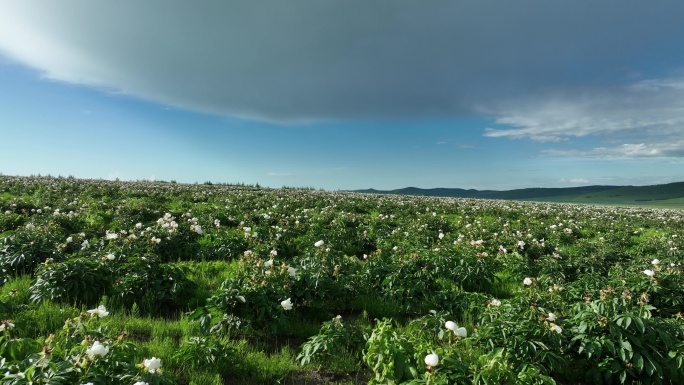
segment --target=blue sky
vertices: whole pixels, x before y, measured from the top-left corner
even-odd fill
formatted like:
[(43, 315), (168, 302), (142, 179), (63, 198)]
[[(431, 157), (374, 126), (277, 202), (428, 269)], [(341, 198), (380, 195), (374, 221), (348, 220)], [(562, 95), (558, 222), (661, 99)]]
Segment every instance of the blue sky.
[(684, 6), (674, 2), (629, 3), (576, 1), (549, 5), (547, 1), (493, 2), (329, 1), (257, 2), (207, 1), (202, 8), (177, 0), (138, 2), (127, 0), (97, 4), (75, 0), (9, 0), (0, 5), (0, 138), (0, 172), (10, 175), (44, 174), (123, 180), (152, 179), (185, 182), (241, 182), (273, 187), (296, 186), (336, 189), (423, 187), (452, 187), (490, 189), (575, 186), (592, 184), (639, 185), (684, 181), (684, 26), (680, 21)]

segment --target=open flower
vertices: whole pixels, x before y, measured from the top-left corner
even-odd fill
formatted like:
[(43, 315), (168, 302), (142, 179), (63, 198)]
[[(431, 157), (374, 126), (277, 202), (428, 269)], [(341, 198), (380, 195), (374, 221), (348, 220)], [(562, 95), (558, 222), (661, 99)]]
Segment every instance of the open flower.
[(297, 273), (297, 269), (292, 267), (288, 267), (288, 272), (291, 277), (295, 277)]
[(659, 263), (660, 265), (660, 260), (656, 258), (657, 259), (653, 259), (651, 262), (652, 265), (657, 266)]
[(4, 320), (0, 322), (0, 332), (14, 328), (16, 326), (9, 320)]
[(434, 367), (439, 365), (439, 358), (437, 354), (436, 353), (427, 354), (424, 360), (426, 365), (431, 366), (429, 367)]
[(551, 330), (556, 332), (557, 333), (562, 333), (562, 328), (554, 323), (550, 323), (550, 328)]
[(497, 299), (493, 299), (488, 303), (492, 306), (496, 306), (497, 307), (501, 305), (501, 301)]
[(647, 269), (643, 271), (644, 274), (650, 277), (654, 277), (655, 273), (653, 270)]
[(316, 242), (314, 244), (315, 247), (320, 247), (324, 245), (324, 241), (322, 240), (320, 240)]
[(274, 262), (274, 261), (275, 260), (271, 259), (265, 262), (264, 263), (264, 267), (268, 267), (267, 268), (272, 266)]
[(88, 310), (87, 312), (91, 314), (92, 316), (96, 316), (100, 318), (103, 317), (107, 316), (109, 313), (106, 309), (104, 305), (99, 305), (96, 309)]
[(463, 338), (467, 337), (467, 330), (463, 327), (458, 327), (458, 326), (455, 322), (451, 321), (447, 321), (445, 324), (445, 328), (446, 328), (454, 332), (458, 337), (462, 337)]
[(523, 284), (527, 286), (529, 286), (533, 284), (533, 279), (529, 277), (527, 277), (523, 280)]
[(551, 322), (555, 321), (557, 317), (556, 316), (554, 313), (549, 313), (547, 317), (547, 320)]
[(100, 343), (99, 341), (95, 341), (92, 346), (88, 349), (86, 350), (86, 354), (92, 359), (96, 356), (104, 357), (109, 351), (109, 347)]
[(151, 373), (153, 374), (161, 368), (161, 360), (157, 358), (153, 357), (150, 359), (145, 359), (143, 362), (143, 367)]
[(290, 298), (287, 299), (281, 302), (281, 306), (282, 306), (284, 310), (291, 310), (293, 307), (293, 303), (292, 303)]
[(146, 382), (138, 381), (139, 382), (136, 382), (132, 385), (150, 385)]

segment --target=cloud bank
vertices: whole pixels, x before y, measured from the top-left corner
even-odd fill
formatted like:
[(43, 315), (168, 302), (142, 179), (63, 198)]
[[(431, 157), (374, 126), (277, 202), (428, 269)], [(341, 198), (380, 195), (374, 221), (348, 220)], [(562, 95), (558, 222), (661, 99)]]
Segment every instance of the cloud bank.
[[(654, 157), (684, 157), (684, 78), (667, 78), (640, 81), (621, 87), (554, 93), (530, 100), (504, 103), (488, 112), (499, 117), (494, 122), (508, 128), (486, 130), (485, 136), (497, 138), (526, 139), (541, 142), (569, 143), (573, 148), (558, 148), (541, 151), (546, 155), (564, 156), (641, 158)], [(584, 137), (590, 137), (603, 143), (603, 146), (584, 148), (573, 141)]]
[[(74, 0), (4, 0), (0, 6), (0, 54), (37, 69), (50, 79), (99, 87), (191, 110), (276, 122), (352, 119), (395, 119), (472, 114), (477, 106), (500, 100), (512, 100), (548, 89), (578, 85), (598, 86), (617, 83), (649, 64), (644, 59), (684, 66), (682, 2), (565, 1), (523, 0), (512, 2), (431, 0), (427, 1), (400, 0), (384, 1), (352, 0), (238, 1), (124, 0), (97, 2)], [(499, 123), (517, 127), (509, 132), (493, 131), (487, 135), (553, 141), (565, 137), (561, 122), (544, 130), (528, 119), (541, 118), (518, 113), (500, 117)], [(585, 131), (627, 129), (636, 123), (626, 119), (603, 123), (591, 120)], [(576, 121), (565, 128), (572, 131), (580, 122)], [(663, 87), (656, 81), (643, 87)]]

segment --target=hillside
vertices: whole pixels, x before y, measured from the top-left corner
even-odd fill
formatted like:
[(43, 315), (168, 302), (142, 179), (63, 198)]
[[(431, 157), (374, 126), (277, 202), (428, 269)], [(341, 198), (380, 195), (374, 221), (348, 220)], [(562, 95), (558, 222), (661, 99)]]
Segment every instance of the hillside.
[(684, 208), (684, 181), (666, 184), (645, 186), (608, 186), (602, 185), (562, 188), (530, 188), (498, 191), (494, 190), (483, 190), (452, 188), (442, 188), (424, 189), (413, 187), (385, 191), (372, 189), (354, 191), (362, 193), (413, 195), (465, 198), (520, 200), (597, 204), (622, 205), (632, 205), (675, 208)]

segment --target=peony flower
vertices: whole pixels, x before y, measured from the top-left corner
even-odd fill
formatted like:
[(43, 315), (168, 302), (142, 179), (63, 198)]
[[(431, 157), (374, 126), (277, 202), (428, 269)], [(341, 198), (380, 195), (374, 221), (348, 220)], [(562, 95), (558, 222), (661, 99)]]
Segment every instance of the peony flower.
[(455, 322), (451, 321), (447, 321), (445, 324), (445, 328), (446, 328), (454, 332), (458, 337), (462, 337), (463, 338), (467, 337), (467, 330), (463, 327), (458, 327), (458, 326)]
[(431, 366), (429, 367), (434, 367), (439, 365), (439, 358), (437, 354), (436, 353), (432, 353), (427, 355), (424, 360), (426, 365)]
[(288, 272), (291, 277), (295, 277), (297, 273), (297, 269), (292, 267), (288, 267)]
[(108, 254), (104, 257), (108, 260), (110, 260), (110, 261), (115, 259), (115, 255), (111, 253), (109, 254)]
[(293, 306), (293, 303), (292, 303), (290, 298), (288, 298), (280, 303), (284, 310), (292, 310)]
[(138, 381), (139, 382), (136, 382), (132, 385), (150, 385), (146, 382)]
[(107, 316), (109, 313), (106, 309), (104, 305), (101, 305), (96, 308), (97, 309), (88, 310), (87, 312), (91, 314), (92, 316), (103, 317)]
[(71, 237), (69, 237), (66, 239), (66, 243), (71, 243), (73, 241), (73, 237), (69, 236)]
[(161, 368), (161, 360), (157, 358), (153, 357), (150, 359), (146, 359), (143, 361), (143, 365), (146, 370), (153, 374)]
[(657, 266), (660, 262), (660, 260), (658, 259), (653, 259), (651, 263), (652, 265)]
[(322, 240), (320, 240), (316, 242), (314, 244), (315, 247), (320, 247), (324, 245), (324, 241)]
[(9, 330), (15, 327), (15, 324), (14, 324), (8, 320), (4, 320), (0, 322), (0, 332), (7, 330)]
[(649, 269), (647, 269), (643, 271), (644, 274), (650, 277), (654, 277), (655, 273), (655, 272)]
[(109, 351), (109, 347), (100, 343), (99, 341), (95, 341), (92, 346), (88, 350), (87, 348), (86, 353), (92, 360), (95, 356), (99, 356), (104, 357)]
[(489, 304), (493, 306), (499, 306), (501, 305), (501, 301), (497, 299), (494, 299), (490, 301)]
[(557, 317), (556, 316), (554, 313), (549, 313), (547, 317), (547, 320), (551, 322), (555, 321)]
[(533, 279), (529, 277), (527, 277), (523, 280), (523, 284), (527, 286), (528, 286), (532, 285), (533, 281)]
[(264, 267), (268, 267), (267, 268), (272, 266), (274, 262), (274, 261), (275, 260), (271, 259), (265, 262), (264, 263)]
[(557, 333), (562, 333), (562, 328), (559, 326), (553, 323), (551, 323), (550, 326), (551, 330), (556, 332)]

